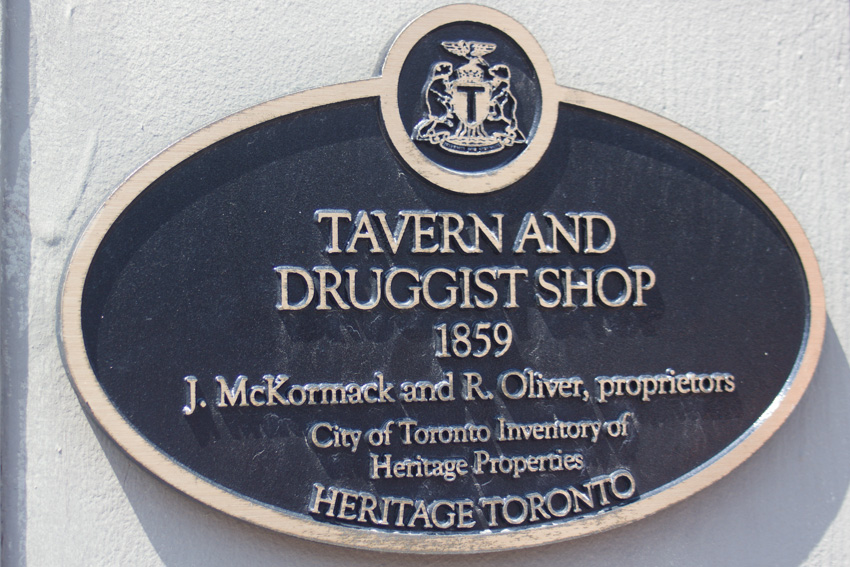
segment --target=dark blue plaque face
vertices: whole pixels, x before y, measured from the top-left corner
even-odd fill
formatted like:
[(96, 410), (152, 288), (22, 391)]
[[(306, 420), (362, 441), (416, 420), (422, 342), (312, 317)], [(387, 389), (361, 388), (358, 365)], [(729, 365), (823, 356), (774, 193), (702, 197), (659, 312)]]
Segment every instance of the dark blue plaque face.
[(97, 419), (132, 456), (162, 478), (210, 505), (273, 529), (333, 543), (403, 551), (473, 551), (521, 547), (593, 532), (648, 514), (701, 488), (739, 463), (768, 437), (796, 403), (815, 368), (824, 319), (820, 281), (804, 235), (776, 195), (732, 157), (686, 130), (637, 109), (550, 85), (551, 75), (525, 31), (501, 14), (476, 6), (431, 12), (397, 40), (381, 78), (267, 103), (279, 117), (246, 125), (247, 114), (218, 124), (162, 154), (119, 188), (89, 228), (71, 262), (63, 299), (63, 337), (73, 382)]

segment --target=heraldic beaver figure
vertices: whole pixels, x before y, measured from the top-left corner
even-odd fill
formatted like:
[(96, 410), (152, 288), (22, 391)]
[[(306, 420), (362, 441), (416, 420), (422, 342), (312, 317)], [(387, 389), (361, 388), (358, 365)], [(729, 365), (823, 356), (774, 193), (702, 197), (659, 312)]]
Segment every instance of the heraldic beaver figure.
[(430, 79), (425, 92), (425, 102), (428, 114), (415, 126), (412, 138), (416, 140), (425, 140), (437, 145), (450, 135), (453, 129), (454, 121), (454, 114), (452, 110), (452, 98), (449, 92), (449, 79), (453, 72), (453, 64), (446, 62), (440, 62), (433, 66)]

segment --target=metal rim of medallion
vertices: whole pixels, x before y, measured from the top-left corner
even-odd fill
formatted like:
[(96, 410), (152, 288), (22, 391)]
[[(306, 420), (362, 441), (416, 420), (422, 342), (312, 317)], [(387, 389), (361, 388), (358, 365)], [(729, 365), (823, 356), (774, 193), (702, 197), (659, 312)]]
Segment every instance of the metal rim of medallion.
[[(112, 193), (93, 218), (75, 246), (63, 283), (60, 301), (60, 340), (64, 361), (78, 395), (95, 420), (130, 457), (178, 490), (220, 511), (268, 529), (316, 541), (366, 549), (407, 553), (479, 553), (541, 545), (599, 532), (638, 520), (680, 501), (722, 478), (760, 448), (792, 412), (813, 376), (822, 347), (826, 318), (823, 286), (813, 250), (793, 214), (767, 184), (733, 156), (697, 134), (669, 120), (626, 103), (554, 84), (547, 60), (529, 33), (510, 17), (491, 9), (472, 5), (455, 5), (435, 10), (414, 21), (399, 36), (390, 51), (380, 77), (301, 92), (260, 104), (214, 123), (182, 139), (136, 170)], [(81, 326), (82, 293), (89, 266), (103, 238), (125, 209), (154, 181), (181, 162), (214, 143), (246, 129), (283, 116), (335, 103), (379, 96), (389, 136), (404, 160), (425, 178), (447, 189), (468, 193), (484, 193), (505, 187), (531, 170), (545, 150), (554, 130), (554, 116), (560, 102), (591, 109), (644, 126), (690, 148), (732, 174), (768, 208), (786, 231), (800, 257), (808, 286), (810, 310), (805, 341), (795, 368), (770, 406), (746, 432), (719, 454), (682, 477), (643, 496), (638, 501), (599, 514), (557, 524), (464, 535), (394, 533), (317, 523), (306, 516), (275, 509), (238, 495), (189, 471), (149, 442), (114, 407), (99, 384), (87, 358)], [(441, 25), (457, 21), (473, 21), (492, 25), (513, 38), (526, 49), (540, 77), (544, 106), (535, 138), (520, 157), (500, 170), (472, 176), (446, 170), (422, 157), (398, 118), (395, 83), (404, 56), (421, 36)]]

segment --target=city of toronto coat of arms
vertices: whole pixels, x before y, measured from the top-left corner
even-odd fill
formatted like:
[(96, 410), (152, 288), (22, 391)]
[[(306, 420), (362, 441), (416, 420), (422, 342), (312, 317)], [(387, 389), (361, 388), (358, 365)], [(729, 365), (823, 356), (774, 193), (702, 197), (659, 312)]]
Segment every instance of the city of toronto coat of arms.
[(469, 61), (456, 69), (452, 63), (443, 61), (434, 64), (424, 91), (424, 102), (427, 112), (414, 128), (411, 138), (416, 141), (429, 142), (455, 154), (480, 155), (491, 154), (516, 144), (526, 143), (526, 137), (519, 128), (517, 121), (517, 101), (511, 90), (511, 74), (508, 65), (499, 64), (491, 66), (484, 58), (498, 47), (493, 43), (460, 40), (441, 42), (442, 47), (451, 53)]

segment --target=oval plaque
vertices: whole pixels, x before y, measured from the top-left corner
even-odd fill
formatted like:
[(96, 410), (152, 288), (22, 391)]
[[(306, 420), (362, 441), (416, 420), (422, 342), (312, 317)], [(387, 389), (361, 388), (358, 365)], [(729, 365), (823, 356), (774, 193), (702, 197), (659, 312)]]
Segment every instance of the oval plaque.
[(502, 13), (476, 6), (452, 6), (424, 15), (398, 37), (378, 78), (291, 95), (241, 112), (183, 139), (139, 169), (112, 194), (84, 233), (70, 263), (62, 297), (62, 337), (67, 366), (85, 407), (130, 456), (167, 482), (212, 507), (265, 527), (320, 541), (374, 549), (414, 552), (473, 552), (530, 546), (595, 532), (646, 516), (707, 486), (750, 456), (788, 416), (814, 372), (826, 319), (820, 277), (810, 246), (791, 213), (763, 182), (729, 154), (681, 126), (627, 104), (555, 85), (546, 57), (529, 33)]

